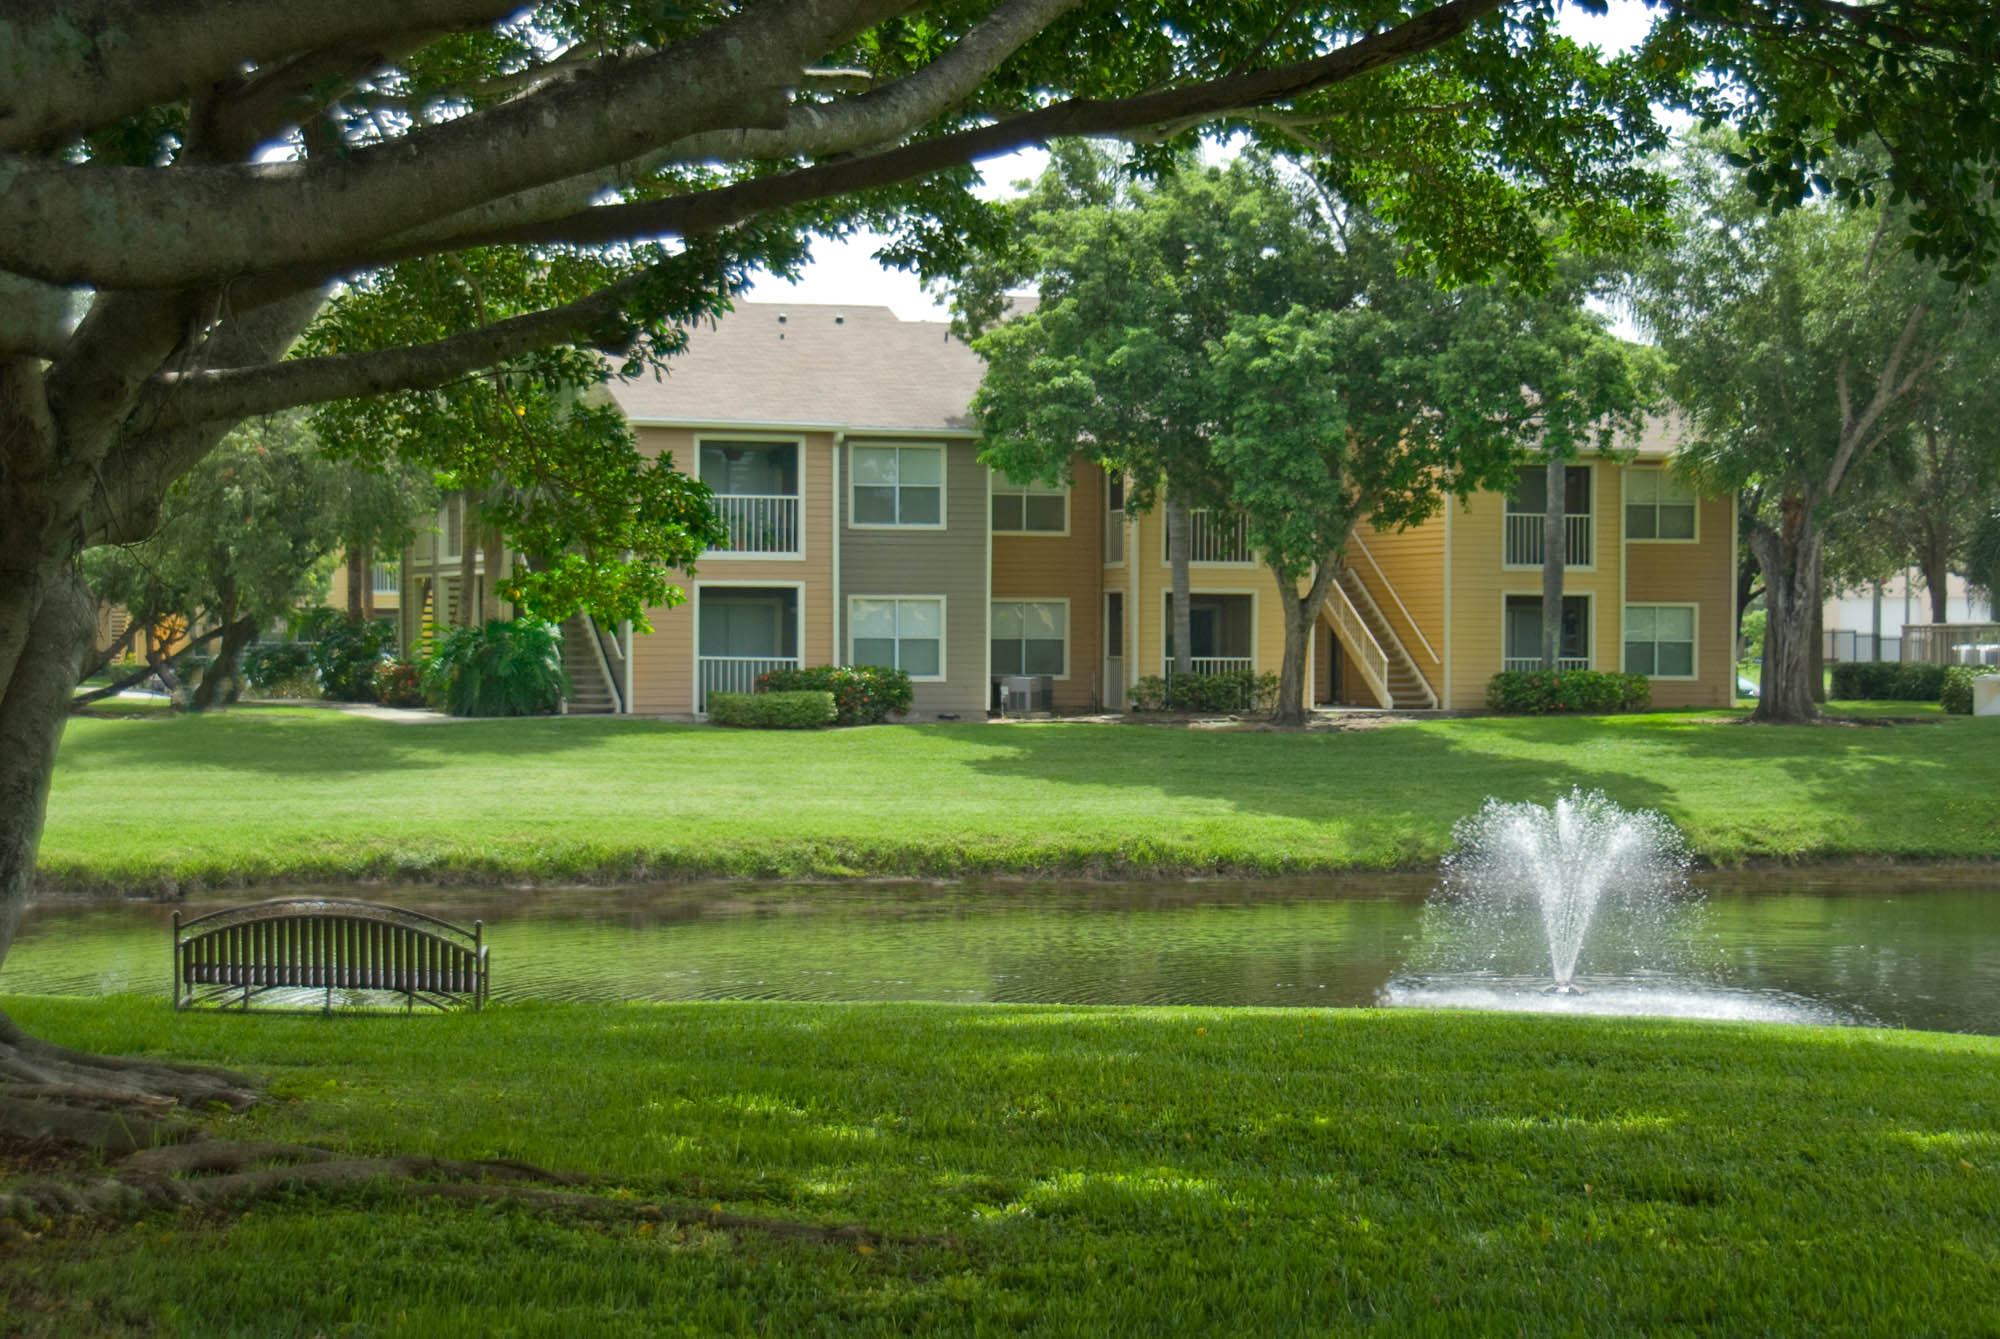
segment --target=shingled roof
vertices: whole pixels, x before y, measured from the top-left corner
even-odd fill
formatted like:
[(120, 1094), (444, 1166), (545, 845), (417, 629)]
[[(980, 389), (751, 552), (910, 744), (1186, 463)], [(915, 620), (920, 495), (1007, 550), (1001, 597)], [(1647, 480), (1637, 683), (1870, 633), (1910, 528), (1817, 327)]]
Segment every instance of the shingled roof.
[(902, 321), (888, 307), (791, 303), (740, 303), (714, 325), (691, 329), (686, 352), (669, 360), (667, 374), (611, 382), (608, 389), (628, 418), (636, 422), (778, 426), (808, 425), (859, 430), (920, 431), (971, 430), (968, 404), (983, 375), (983, 362), (940, 321)]

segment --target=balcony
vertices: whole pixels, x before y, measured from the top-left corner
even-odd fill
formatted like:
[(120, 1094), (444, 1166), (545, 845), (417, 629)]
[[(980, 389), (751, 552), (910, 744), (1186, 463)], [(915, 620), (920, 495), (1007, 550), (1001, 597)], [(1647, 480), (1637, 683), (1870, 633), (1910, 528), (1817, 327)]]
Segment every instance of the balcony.
[[(1505, 517), (1504, 542), (1504, 565), (1511, 567), (1540, 567), (1544, 561), (1543, 542), (1545, 519), (1544, 515), (1509, 512)], [(1587, 568), (1594, 566), (1592, 517), (1586, 514), (1565, 514), (1565, 567)]]
[[(1189, 560), (1191, 564), (1252, 564), (1257, 560), (1247, 541), (1247, 521), (1243, 516), (1212, 512), (1207, 509), (1190, 509), (1189, 514)], [(1162, 525), (1162, 561), (1171, 562), (1170, 547)]]
[(800, 498), (789, 494), (715, 494), (711, 506), (727, 530), (729, 538), (725, 547), (709, 551), (715, 555), (769, 555), (796, 556), (800, 554)]
[[(1531, 657), (1508, 657), (1503, 660), (1503, 669), (1510, 672), (1519, 671), (1533, 671), (1541, 669), (1541, 661), (1539, 656)], [(1558, 657), (1556, 664), (1557, 671), (1587, 670), (1591, 668), (1589, 657)]]

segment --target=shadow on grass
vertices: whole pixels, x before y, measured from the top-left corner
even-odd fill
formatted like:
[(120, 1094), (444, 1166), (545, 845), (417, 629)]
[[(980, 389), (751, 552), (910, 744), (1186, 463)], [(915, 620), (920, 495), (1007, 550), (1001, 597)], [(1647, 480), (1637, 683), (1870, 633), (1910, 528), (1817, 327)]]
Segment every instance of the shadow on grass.
[(100, 765), (174, 768), (197, 764), (206, 769), (334, 778), (407, 770), (430, 770), (587, 753), (636, 734), (682, 732), (696, 727), (612, 717), (558, 717), (409, 722), (384, 721), (331, 710), (267, 708), (74, 728), (64, 738), (61, 766)]

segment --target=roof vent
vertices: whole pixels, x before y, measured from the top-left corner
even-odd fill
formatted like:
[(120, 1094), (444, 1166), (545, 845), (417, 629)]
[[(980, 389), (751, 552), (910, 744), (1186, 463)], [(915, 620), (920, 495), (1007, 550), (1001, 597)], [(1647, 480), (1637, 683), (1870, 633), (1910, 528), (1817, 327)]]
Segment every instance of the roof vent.
[(845, 319), (844, 314), (835, 314), (834, 321), (836, 325), (843, 325)]
[(788, 317), (784, 312), (777, 315), (777, 322), (782, 325), (787, 323)]

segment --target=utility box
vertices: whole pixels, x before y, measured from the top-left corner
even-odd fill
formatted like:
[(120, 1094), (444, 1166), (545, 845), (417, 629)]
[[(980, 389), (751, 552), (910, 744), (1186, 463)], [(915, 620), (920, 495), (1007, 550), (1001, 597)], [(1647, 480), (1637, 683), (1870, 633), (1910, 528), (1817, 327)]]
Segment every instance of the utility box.
[(2000, 716), (2000, 673), (1975, 676), (1972, 683), (1973, 711), (1974, 716)]
[(1046, 714), (1053, 712), (1053, 676), (1017, 676), (997, 676), (993, 679), (994, 697), (994, 709), (1004, 715), (1019, 716), (1039, 713)]

